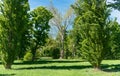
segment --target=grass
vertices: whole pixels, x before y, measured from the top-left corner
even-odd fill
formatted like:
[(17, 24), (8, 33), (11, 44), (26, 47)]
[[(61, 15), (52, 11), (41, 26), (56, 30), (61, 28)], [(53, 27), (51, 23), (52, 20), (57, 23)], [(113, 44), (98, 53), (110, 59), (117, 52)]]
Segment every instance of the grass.
[(102, 63), (102, 69), (103, 71), (94, 70), (91, 65), (87, 62), (85, 62), (77, 60), (40, 60), (42, 61), (31, 62), (27, 62), (15, 61), (14, 65), (11, 67), (14, 69), (10, 70), (5, 70), (2, 64), (0, 64), (0, 76), (120, 76), (120, 60), (104, 60)]

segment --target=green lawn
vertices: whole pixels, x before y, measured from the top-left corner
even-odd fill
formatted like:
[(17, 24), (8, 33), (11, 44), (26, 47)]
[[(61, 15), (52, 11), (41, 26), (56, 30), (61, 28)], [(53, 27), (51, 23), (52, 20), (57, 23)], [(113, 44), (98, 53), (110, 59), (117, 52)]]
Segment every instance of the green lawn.
[(16, 61), (14, 65), (11, 67), (14, 69), (10, 70), (5, 70), (3, 66), (2, 65), (1, 63), (0, 65), (0, 76), (120, 76), (120, 60), (104, 60), (102, 64), (102, 70), (105, 70), (103, 71), (94, 70), (88, 62), (85, 62), (77, 60), (53, 60), (47, 61), (41, 60), (43, 61), (38, 61), (33, 63), (31, 62), (25, 62), (23, 63), (19, 61)]

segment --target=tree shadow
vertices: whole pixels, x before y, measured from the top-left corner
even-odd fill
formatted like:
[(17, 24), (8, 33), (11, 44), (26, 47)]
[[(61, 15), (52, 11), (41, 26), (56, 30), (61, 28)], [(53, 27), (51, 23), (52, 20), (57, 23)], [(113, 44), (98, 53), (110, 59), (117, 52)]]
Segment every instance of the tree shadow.
[(104, 65), (102, 66), (102, 70), (106, 72), (120, 72), (120, 64), (114, 64), (112, 65)]
[[(59, 66), (55, 65), (57, 66), (38, 66), (36, 67), (32, 66), (34, 67), (29, 66), (31, 67), (27, 66), (29, 67), (18, 68), (14, 70), (20, 70), (29, 69), (27, 70), (34, 69), (47, 69), (60, 70), (58, 69), (65, 70), (72, 70), (81, 69), (90, 68), (94, 68), (90, 65), (76, 65), (66, 66), (68, 65), (64, 66)], [(28, 61), (20, 62), (22, 63), (18, 62), (14, 63), (14, 65), (23, 65), (38, 64), (43, 64), (58, 63), (75, 63), (79, 62), (77, 63), (81, 62), (85, 62), (83, 61), (77, 61), (63, 60), (55, 60), (53, 61), (49, 60), (51, 61), (47, 60), (43, 60), (39, 61), (33, 61), (35, 62)], [(113, 65), (106, 64), (102, 64), (101, 66), (101, 70), (105, 72), (120, 72), (120, 64), (111, 64)], [(13, 76), (15, 75), (4, 74), (0, 74), (0, 76)], [(1, 61), (0, 63), (1, 65)]]
[(15, 76), (15, 74), (0, 74), (0, 76)]
[(45, 66), (33, 67), (29, 67), (14, 69), (16, 70), (20, 70), (29, 69), (27, 70), (34, 69), (50, 69), (53, 70), (51, 69), (56, 70), (68, 70), (77, 69), (75, 70), (80, 69), (91, 68), (93, 67), (89, 65), (87, 66), (81, 66), (77, 65), (79, 66), (74, 65), (72, 66)]
[(16, 65), (22, 65), (29, 64), (27, 65), (32, 64), (43, 64), (56, 63), (71, 63), (82, 62), (84, 61), (68, 61), (70, 60), (66, 61), (50, 61), (46, 60), (48, 61), (44, 60), (40, 60), (42, 61), (26, 61), (19, 63), (21, 62), (17, 62), (13, 64)]
[[(28, 69), (26, 70), (37, 69), (45, 69), (58, 70), (77, 70), (89, 68), (94, 68), (90, 65), (76, 65), (66, 66), (68, 65), (64, 66), (59, 66), (55, 65), (57, 66), (43, 66), (31, 67), (27, 66), (29, 67), (18, 68), (14, 70), (21, 70)], [(101, 66), (101, 70), (105, 72), (120, 72), (120, 64), (115, 64), (117, 65), (113, 64), (115, 65), (102, 64)]]

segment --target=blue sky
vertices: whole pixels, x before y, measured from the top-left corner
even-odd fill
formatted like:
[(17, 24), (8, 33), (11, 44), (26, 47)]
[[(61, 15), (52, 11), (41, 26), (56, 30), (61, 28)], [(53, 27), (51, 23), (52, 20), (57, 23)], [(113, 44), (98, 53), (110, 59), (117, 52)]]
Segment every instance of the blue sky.
[[(52, 0), (52, 1), (54, 5), (59, 11), (60, 12), (63, 14), (67, 11), (71, 4), (73, 4), (75, 0)], [(37, 7), (40, 6), (42, 6), (49, 7), (50, 3), (50, 0), (29, 0), (31, 10), (32, 10)], [(57, 35), (57, 31), (59, 31), (57, 29), (53, 27), (52, 29), (51, 27), (50, 33), (54, 39)]]
[[(55, 7), (59, 9), (59, 11), (61, 11), (62, 12), (67, 10), (72, 3), (74, 3), (75, 0), (52, 0), (53, 3)], [(48, 7), (50, 4), (50, 0), (29, 0), (30, 4), (31, 10), (39, 6), (44, 6)]]
[[(64, 13), (69, 7), (69, 6), (75, 2), (75, 0), (52, 0), (55, 7), (59, 9), (59, 11)], [(50, 1), (49, 3), (50, 0), (29, 0), (31, 10), (32, 10), (37, 7), (40, 6), (44, 6), (48, 7), (50, 5)], [(111, 13), (111, 17), (114, 18), (116, 17), (118, 22), (120, 23), (120, 12), (116, 10), (115, 10)], [(108, 0), (108, 2), (111, 2), (113, 0)]]
[[(76, 1), (74, 0), (52, 0), (54, 5), (59, 11), (60, 12), (63, 14), (64, 13), (65, 13), (70, 6), (72, 4)], [(49, 6), (50, 4), (50, 0), (29, 0), (31, 10), (32, 10), (37, 7), (40, 6), (50, 7)], [(114, 19), (116, 17), (118, 22), (120, 23), (120, 12), (116, 10), (114, 10), (113, 12), (112, 10), (111, 17), (112, 18)], [(57, 35), (57, 30), (53, 28), (51, 28), (50, 34), (51, 34), (54, 39)], [(108, 0), (108, 2), (111, 2), (113, 0)]]

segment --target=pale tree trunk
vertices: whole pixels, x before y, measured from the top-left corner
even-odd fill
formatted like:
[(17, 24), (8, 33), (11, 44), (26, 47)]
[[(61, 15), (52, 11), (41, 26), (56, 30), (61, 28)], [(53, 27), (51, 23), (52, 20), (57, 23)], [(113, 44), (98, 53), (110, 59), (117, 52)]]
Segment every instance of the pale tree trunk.
[(60, 55), (60, 59), (63, 59), (64, 57), (64, 33), (61, 37), (61, 48)]
[(60, 59), (63, 59), (64, 57), (64, 50), (61, 50), (60, 53)]
[(72, 55), (72, 58), (76, 57), (75, 56), (76, 51), (75, 46), (73, 43)]

